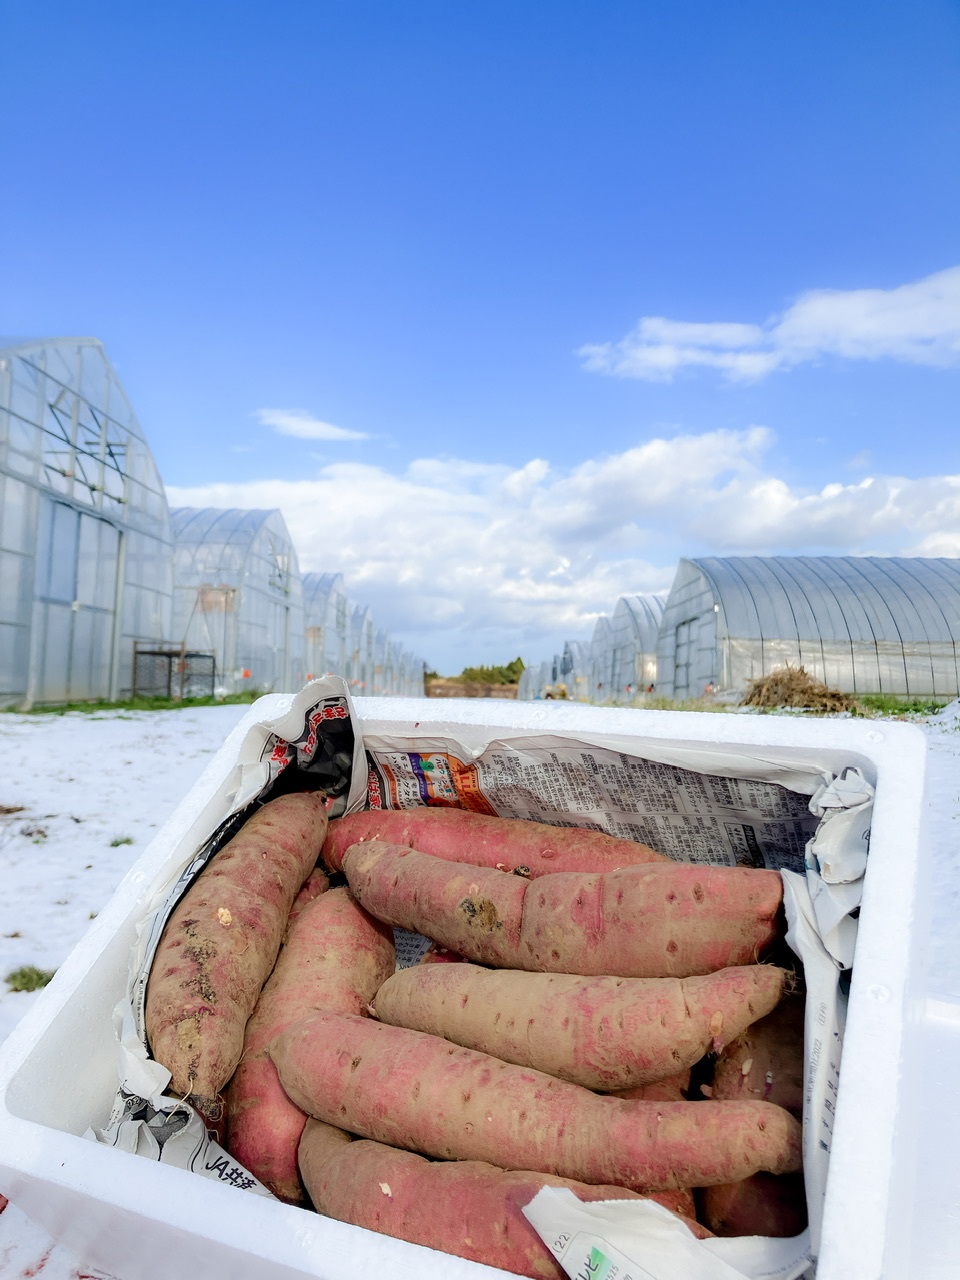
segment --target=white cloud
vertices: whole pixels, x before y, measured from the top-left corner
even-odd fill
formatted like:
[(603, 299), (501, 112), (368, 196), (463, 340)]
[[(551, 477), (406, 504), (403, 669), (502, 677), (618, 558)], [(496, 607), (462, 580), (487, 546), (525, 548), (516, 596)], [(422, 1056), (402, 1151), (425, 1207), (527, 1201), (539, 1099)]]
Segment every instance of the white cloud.
[(369, 438), (367, 434), (333, 425), (318, 419), (302, 410), (259, 409), (254, 414), (263, 425), (270, 426), (280, 434), (306, 439), (328, 441), (355, 441)]
[(719, 369), (729, 381), (752, 382), (779, 368), (787, 368), (827, 356), (863, 360), (889, 359), (940, 368), (960, 365), (960, 267), (954, 267), (893, 289), (815, 290), (805, 293), (782, 314), (771, 317), (763, 326), (735, 323), (686, 323), (659, 317), (644, 317), (622, 341), (587, 345), (578, 352), (588, 370), (616, 376), (668, 381), (681, 369), (698, 366)]
[(953, 532), (947, 532), (932, 534), (910, 549), (909, 554), (918, 556), (960, 558), (960, 530)]
[(960, 475), (910, 479), (877, 475), (852, 483), (832, 482), (815, 491), (802, 490), (771, 473), (764, 460), (775, 437), (767, 428), (758, 427), (655, 439), (616, 455), (588, 459), (565, 473), (538, 458), (519, 468), (439, 458), (418, 459), (399, 475), (374, 465), (342, 462), (322, 467), (314, 477), (170, 489), (174, 505), (281, 508), (292, 532), (303, 570), (343, 571), (351, 596), (370, 605), (377, 624), (402, 634), (442, 669), (456, 670), (479, 655), (492, 658), (525, 646), (533, 656), (568, 638), (587, 638), (597, 615), (611, 610), (619, 595), (669, 588), (677, 557), (684, 554), (849, 553), (951, 554), (960, 547)]

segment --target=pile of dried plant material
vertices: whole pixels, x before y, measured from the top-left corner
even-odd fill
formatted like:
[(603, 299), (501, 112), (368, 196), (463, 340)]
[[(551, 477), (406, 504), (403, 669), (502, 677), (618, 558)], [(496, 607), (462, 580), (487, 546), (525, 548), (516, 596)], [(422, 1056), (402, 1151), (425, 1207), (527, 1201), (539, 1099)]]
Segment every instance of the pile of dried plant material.
[(794, 667), (789, 664), (765, 676), (750, 681), (741, 705), (772, 708), (785, 707), (830, 712), (853, 710), (857, 704), (853, 697), (831, 688), (807, 673), (803, 666)]

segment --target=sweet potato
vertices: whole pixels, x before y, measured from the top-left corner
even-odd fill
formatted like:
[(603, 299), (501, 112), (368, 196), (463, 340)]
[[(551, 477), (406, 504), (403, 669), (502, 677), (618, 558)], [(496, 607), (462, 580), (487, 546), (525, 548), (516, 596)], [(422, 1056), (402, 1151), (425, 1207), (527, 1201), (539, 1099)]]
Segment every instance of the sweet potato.
[[(420, 1156), (368, 1140), (345, 1142), (343, 1132), (311, 1119), (300, 1143), (300, 1165), (305, 1185), (316, 1208), (329, 1217), (539, 1280), (564, 1280), (565, 1274), (521, 1211), (544, 1186), (568, 1187), (582, 1201), (643, 1198), (618, 1186), (594, 1186), (537, 1172), (503, 1170), (481, 1161), (431, 1162)], [(675, 1192), (652, 1197), (674, 1211)], [(712, 1234), (686, 1217), (687, 1225), (701, 1238)]]
[[(344, 858), (344, 871), (355, 897), (378, 919), (429, 936), (445, 947), (479, 963), (517, 969), (524, 898), (529, 882), (519, 877), (462, 863), (448, 862), (404, 847), (369, 841), (349, 847)], [(497, 900), (486, 889), (488, 879)]]
[[(709, 1093), (713, 1100), (768, 1100), (800, 1117), (802, 1113), (803, 1085), (804, 998), (799, 995), (789, 995), (769, 1014), (749, 1027), (727, 1045), (716, 1061)], [(806, 1226), (807, 1210), (802, 1172), (782, 1176), (762, 1172), (735, 1183), (710, 1187), (698, 1192), (700, 1217), (717, 1235), (730, 1236), (748, 1235), (795, 1236)]]
[(614, 1091), (653, 1082), (688, 1067), (777, 1006), (787, 977), (786, 970), (764, 965), (728, 968), (714, 974), (688, 978), (618, 978), (486, 969), (467, 964), (431, 965), (408, 968), (387, 979), (376, 995), (376, 1013), (380, 1021), (433, 1034), (508, 1062), (530, 1067), (594, 1090)]
[(307, 1116), (285, 1095), (267, 1049), (271, 1041), (290, 1023), (316, 1011), (325, 1009), (363, 1015), (384, 979), (394, 971), (393, 931), (364, 912), (345, 887), (334, 889), (303, 907), (292, 923), (275, 968), (246, 1027), (242, 1057), (227, 1090), (228, 1150), (280, 1198), (291, 1203), (302, 1203), (303, 1193), (297, 1169), (296, 1148)]
[(807, 1209), (802, 1172), (778, 1176), (761, 1172), (739, 1182), (708, 1187), (697, 1192), (699, 1219), (714, 1233), (721, 1236), (761, 1236), (790, 1237), (798, 1235), (807, 1225)]
[(716, 1102), (664, 1103), (630, 1101), (600, 1096), (581, 1087), (456, 1046), (432, 1036), (345, 1014), (319, 1013), (288, 1027), (270, 1048), (285, 1091), (300, 1108), (316, 1118), (372, 1139), (440, 1158), (482, 1160), (509, 1168), (534, 1170), (596, 1184), (621, 1185), (640, 1192), (738, 1181), (761, 1169), (782, 1173), (800, 1167), (800, 1127), (792, 1116), (771, 1104)]
[(561, 871), (603, 872), (634, 864), (664, 862), (670, 859), (641, 843), (582, 828), (556, 827), (532, 821), (502, 818), (451, 808), (423, 807), (409, 810), (374, 810), (345, 816), (331, 822), (323, 850), (326, 866), (340, 871), (345, 850), (353, 844), (370, 840), (410, 847), (439, 858), (509, 871), (519, 870), (531, 878)]
[(438, 859), (404, 847), (369, 841), (349, 847), (343, 859), (344, 870), (356, 898), (377, 918), (423, 934), (473, 960), (496, 967), (562, 973), (632, 977), (685, 977), (754, 962), (777, 935), (782, 889), (780, 875), (773, 871), (669, 863), (637, 866), (600, 874), (557, 873), (531, 881), (496, 870)]
[(212, 1122), (220, 1118), (219, 1093), (233, 1073), (242, 1052), (244, 1029), (264, 983), (274, 965), (295, 896), (316, 863), (327, 826), (324, 798), (319, 793), (298, 793), (281, 796), (260, 808), (204, 868), (171, 914), (157, 948), (146, 992), (146, 1028), (153, 1056), (171, 1071), (170, 1090), (187, 1098)]
[(724, 1048), (715, 1065), (711, 1096), (715, 1099), (739, 1100), (756, 1099), (774, 1102), (798, 1117), (802, 1114), (803, 1088), (804, 1001), (801, 995), (789, 996), (774, 1010), (741, 1033)]
[(294, 900), (288, 917), (284, 940), (289, 934), (290, 927), (303, 909), (320, 895), (329, 889), (330, 881), (325, 872), (319, 869), (314, 869), (303, 883)]
[(612, 1096), (632, 1100), (675, 1102), (688, 1100), (691, 1081), (691, 1071), (688, 1069), (664, 1079), (626, 1089), (613, 1091)]

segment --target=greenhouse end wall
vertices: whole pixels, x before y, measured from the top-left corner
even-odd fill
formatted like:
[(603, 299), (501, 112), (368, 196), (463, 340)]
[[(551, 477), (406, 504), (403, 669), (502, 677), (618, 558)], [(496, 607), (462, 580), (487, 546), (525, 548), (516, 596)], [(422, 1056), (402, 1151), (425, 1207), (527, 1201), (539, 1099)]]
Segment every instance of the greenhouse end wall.
[(307, 678), (318, 678), (328, 674), (335, 674), (347, 678), (349, 653), (349, 619), (350, 609), (342, 575), (338, 573), (323, 574), (309, 573), (302, 576), (306, 638), (306, 661)]
[(0, 703), (17, 706), (117, 698), (130, 692), (133, 642), (159, 643), (169, 634), (172, 602), (172, 544), (167, 504), (160, 478), (139, 424), (101, 343), (92, 338), (53, 338), (22, 342), (0, 350)]
[(730, 673), (724, 668), (721, 655), (718, 651), (718, 614), (712, 585), (695, 563), (681, 559), (674, 583), (665, 605), (657, 643), (657, 676), (655, 690), (659, 696), (680, 700), (700, 695), (708, 685), (726, 687)]
[(280, 511), (178, 508), (171, 513), (176, 542), (173, 640), (195, 651), (212, 651), (216, 657), (219, 692), (291, 692), (304, 684), (305, 633), (301, 583), (296, 553)]
[(657, 677), (657, 639), (665, 603), (663, 596), (649, 595), (622, 596), (615, 606), (610, 628), (611, 660), (609, 701), (628, 705), (643, 698), (647, 692), (655, 688)]
[[(561, 656), (560, 678), (565, 692), (568, 699), (587, 703), (590, 698), (591, 668), (589, 646), (583, 642), (567, 641)], [(518, 697), (523, 697), (518, 688)]]

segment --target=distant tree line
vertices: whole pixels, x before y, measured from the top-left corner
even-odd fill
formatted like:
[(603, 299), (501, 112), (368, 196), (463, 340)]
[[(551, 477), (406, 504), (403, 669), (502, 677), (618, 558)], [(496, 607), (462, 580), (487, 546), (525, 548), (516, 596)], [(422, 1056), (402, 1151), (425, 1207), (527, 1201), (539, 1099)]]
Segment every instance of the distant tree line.
[(519, 656), (512, 661), (502, 666), (478, 666), (465, 668), (458, 678), (465, 683), (492, 684), (517, 684), (524, 669), (524, 663)]

